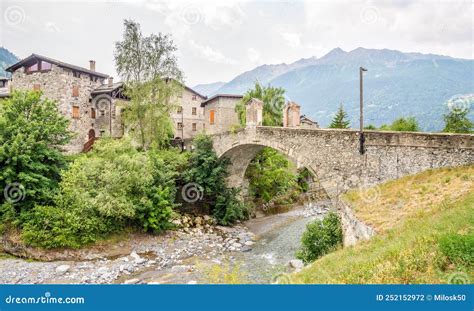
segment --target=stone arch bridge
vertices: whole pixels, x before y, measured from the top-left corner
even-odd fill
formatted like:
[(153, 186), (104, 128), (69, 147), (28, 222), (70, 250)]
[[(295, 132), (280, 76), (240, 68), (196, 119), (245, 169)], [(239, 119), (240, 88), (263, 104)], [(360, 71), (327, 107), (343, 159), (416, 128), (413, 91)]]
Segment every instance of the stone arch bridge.
[(335, 198), (338, 194), (351, 188), (368, 186), (433, 168), (465, 165), (474, 163), (474, 135), (468, 134), (444, 134), (432, 133), (364, 131), (365, 141), (365, 154), (359, 154), (359, 131), (353, 130), (327, 129), (311, 129), (280, 127), (249, 126), (237, 132), (227, 132), (212, 136), (214, 149), (219, 157), (227, 157), (231, 160), (230, 173), (228, 184), (234, 187), (239, 187), (243, 185), (246, 168), (258, 152), (265, 147), (270, 147), (279, 151), (295, 162), (300, 167), (306, 167), (314, 176), (330, 198)]

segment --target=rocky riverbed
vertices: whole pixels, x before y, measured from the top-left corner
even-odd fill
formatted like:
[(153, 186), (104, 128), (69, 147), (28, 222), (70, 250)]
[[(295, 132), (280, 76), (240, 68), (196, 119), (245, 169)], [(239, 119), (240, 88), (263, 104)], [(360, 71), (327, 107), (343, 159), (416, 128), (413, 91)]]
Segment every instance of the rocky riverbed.
[(294, 252), (297, 248), (306, 223), (325, 214), (329, 208), (328, 202), (317, 202), (304, 205), (285, 213), (253, 219), (245, 223), (231, 227), (225, 227), (214, 225), (211, 217), (200, 217), (184, 216), (174, 222), (182, 228), (157, 236), (138, 234), (131, 234), (127, 239), (117, 242), (112, 252), (102, 251), (102, 255), (87, 253), (91, 260), (32, 261), (16, 258), (8, 258), (0, 259), (0, 283), (26, 284), (49, 283), (123, 283), (127, 284), (202, 283), (226, 281), (217, 277), (215, 266), (219, 268), (217, 274), (227, 273), (226, 269), (239, 276), (239, 282), (262, 283), (272, 282), (277, 272), (301, 268), (301, 263), (294, 260)]

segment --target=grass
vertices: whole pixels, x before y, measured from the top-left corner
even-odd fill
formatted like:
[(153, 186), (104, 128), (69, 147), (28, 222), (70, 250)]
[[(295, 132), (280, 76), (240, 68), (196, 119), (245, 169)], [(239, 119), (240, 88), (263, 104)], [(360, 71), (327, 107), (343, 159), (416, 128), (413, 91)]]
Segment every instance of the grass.
[[(378, 231), (378, 235), (368, 241), (361, 242), (355, 246), (338, 250), (319, 259), (306, 267), (300, 272), (292, 276), (292, 282), (299, 283), (360, 283), (364, 284), (381, 283), (395, 284), (424, 283), (438, 284), (449, 283), (474, 283), (474, 263), (472, 259), (472, 244), (474, 240), (474, 195), (473, 186), (474, 166), (451, 169), (432, 170), (416, 175), (407, 177), (381, 185), (376, 191), (379, 195), (378, 202), (364, 202), (363, 195), (355, 191), (348, 193), (346, 197), (355, 207), (356, 215), (373, 226)], [(471, 241), (463, 255), (470, 260), (460, 265), (453, 256), (440, 248), (440, 242), (453, 235), (462, 237), (463, 241)], [(403, 206), (393, 206), (397, 199), (403, 199)]]

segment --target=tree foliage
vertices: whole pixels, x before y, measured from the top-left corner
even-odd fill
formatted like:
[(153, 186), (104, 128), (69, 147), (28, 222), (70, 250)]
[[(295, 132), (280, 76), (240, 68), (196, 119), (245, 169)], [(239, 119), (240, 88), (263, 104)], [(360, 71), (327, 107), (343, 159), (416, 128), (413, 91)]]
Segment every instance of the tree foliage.
[(467, 117), (469, 113), (470, 109), (465, 109), (453, 107), (449, 112), (443, 116), (445, 125), (443, 132), (454, 133), (470, 133), (474, 131), (474, 123)]
[(69, 142), (71, 134), (68, 130), (68, 120), (59, 113), (56, 102), (43, 98), (41, 92), (31, 91), (21, 92), (15, 90), (10, 98), (0, 102), (0, 189), (3, 195), (0, 195), (1, 217), (14, 220), (18, 217), (20, 212), (30, 210), (36, 204), (50, 204), (54, 197), (60, 177), (60, 171), (66, 166), (65, 157), (61, 151), (61, 147)]
[(382, 125), (379, 130), (394, 131), (400, 131), (413, 132), (417, 132), (421, 130), (417, 121), (414, 117), (412, 117), (402, 118), (404, 117), (394, 120), (391, 125)]
[(177, 96), (182, 90), (182, 79), (183, 75), (177, 64), (177, 60), (174, 54), (177, 49), (170, 35), (163, 34), (144, 36), (141, 31), (140, 26), (137, 22), (130, 20), (124, 20), (124, 32), (122, 41), (116, 42), (114, 55), (117, 71), (126, 84), (125, 94), (130, 98), (130, 102), (124, 112), (124, 118), (127, 130), (139, 143), (143, 150), (155, 146), (162, 147), (171, 138), (173, 130), (173, 124), (170, 118), (170, 113), (176, 106), (175, 101)]
[(212, 146), (212, 141), (209, 136), (201, 135), (197, 135), (194, 140), (195, 150), (190, 157), (189, 162), (189, 170), (185, 172), (184, 177), (185, 182), (190, 183), (194, 183), (200, 186), (203, 192), (202, 204), (207, 205), (220, 224), (228, 225), (238, 220), (242, 220), (248, 218), (248, 211), (246, 207), (237, 197), (238, 193), (238, 189), (228, 188), (224, 180), (228, 176), (227, 167), (230, 161), (226, 158), (218, 159), (216, 154)]
[(235, 109), (238, 115), (240, 123), (244, 127), (246, 123), (246, 104), (253, 98), (262, 100), (264, 104), (263, 111), (263, 126), (281, 126), (283, 121), (283, 108), (285, 104), (285, 98), (284, 96), (285, 90), (281, 88), (269, 86), (262, 86), (257, 80), (253, 89), (248, 90), (244, 95), (241, 101), (236, 105)]
[(347, 114), (344, 109), (342, 104), (341, 104), (338, 110), (329, 127), (329, 128), (346, 129), (350, 127), (350, 121), (346, 118), (348, 118)]
[(263, 148), (251, 162), (246, 172), (246, 176), (249, 180), (249, 192), (252, 197), (263, 200), (263, 202), (268, 202), (278, 197), (282, 197), (293, 189), (295, 189), (298, 185), (298, 177), (294, 165), (283, 155), (271, 148)]

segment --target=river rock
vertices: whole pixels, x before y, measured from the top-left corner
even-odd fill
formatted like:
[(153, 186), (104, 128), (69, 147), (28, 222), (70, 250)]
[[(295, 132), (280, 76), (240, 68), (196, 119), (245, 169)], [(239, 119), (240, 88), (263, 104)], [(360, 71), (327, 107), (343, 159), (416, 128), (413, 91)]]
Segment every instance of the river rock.
[(171, 271), (176, 273), (183, 272), (187, 272), (192, 270), (192, 266), (186, 265), (176, 265), (171, 268)]
[(191, 285), (197, 284), (197, 281), (195, 280), (191, 280), (186, 283), (188, 284), (193, 284)]
[(56, 267), (55, 271), (60, 274), (63, 274), (67, 272), (68, 270), (69, 272), (70, 266), (68, 265), (61, 265), (57, 267)]
[(304, 266), (304, 264), (302, 260), (296, 259), (294, 259), (289, 261), (289, 266), (296, 269), (302, 269)]
[(108, 272), (108, 268), (106, 267), (100, 267), (97, 271), (98, 273), (102, 275), (107, 273)]
[(248, 242), (247, 240), (244, 244), (247, 246), (251, 246), (255, 244), (256, 243), (250, 240)]

